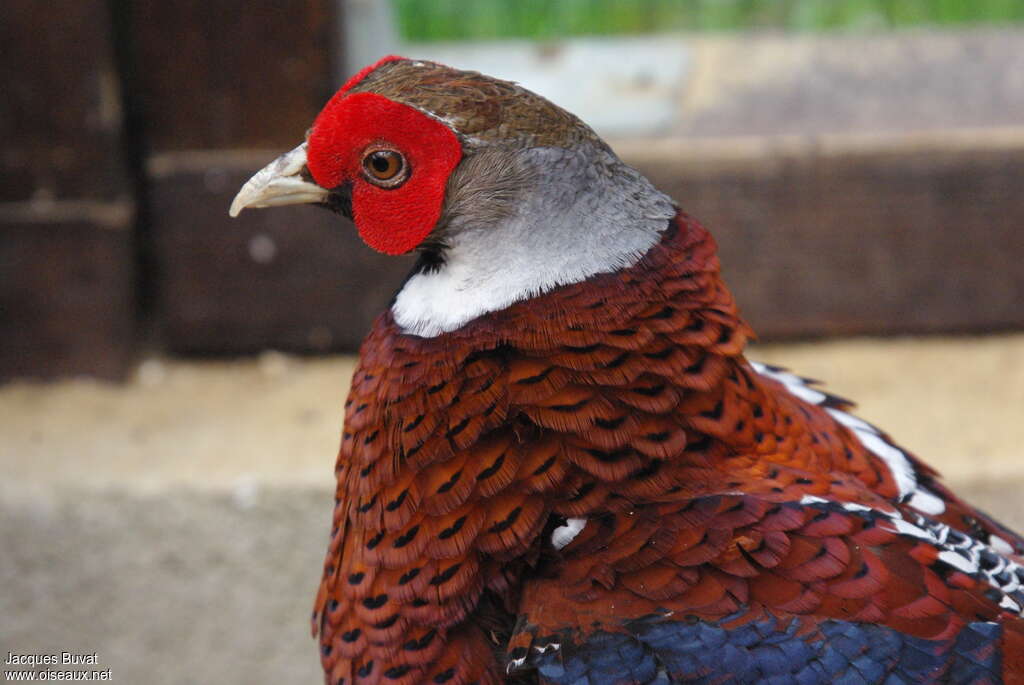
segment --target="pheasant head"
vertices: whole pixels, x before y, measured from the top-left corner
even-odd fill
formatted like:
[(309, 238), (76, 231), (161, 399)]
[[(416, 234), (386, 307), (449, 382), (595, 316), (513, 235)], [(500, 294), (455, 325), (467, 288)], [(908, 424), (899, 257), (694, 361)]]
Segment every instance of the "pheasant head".
[(258, 172), (237, 195), (230, 210), (234, 217), (244, 208), (301, 203), (317, 203), (352, 219), (362, 239), (375, 250), (394, 255), (420, 251), (419, 265), (394, 302), (393, 315), (405, 332), (429, 336), (451, 331), (479, 316), (562, 285), (632, 265), (655, 244), (675, 212), (674, 204), (638, 173), (621, 162), (601, 139), (575, 116), (514, 83), (429, 62), (411, 60), (388, 56), (354, 76), (322, 109), (302, 144)]

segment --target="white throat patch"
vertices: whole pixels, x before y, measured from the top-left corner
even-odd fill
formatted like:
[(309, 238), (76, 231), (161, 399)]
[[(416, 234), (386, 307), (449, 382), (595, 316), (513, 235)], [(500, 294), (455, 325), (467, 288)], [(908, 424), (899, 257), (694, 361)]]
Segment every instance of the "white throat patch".
[(392, 307), (392, 316), (403, 332), (429, 338), (458, 329), (478, 317), (567, 284), (579, 282), (599, 273), (612, 272), (635, 265), (658, 241), (676, 211), (672, 201), (636, 172), (603, 149), (568, 150), (560, 148), (533, 148), (522, 153), (538, 171), (538, 181), (525, 190), (511, 215), (487, 226), (463, 226), (448, 235), (444, 262), (438, 269), (413, 275), (399, 292)]

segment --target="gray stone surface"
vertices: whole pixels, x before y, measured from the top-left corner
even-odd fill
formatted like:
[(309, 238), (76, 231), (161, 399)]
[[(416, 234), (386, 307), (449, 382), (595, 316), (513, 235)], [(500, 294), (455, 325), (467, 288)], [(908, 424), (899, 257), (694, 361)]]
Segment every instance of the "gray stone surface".
[(35, 491), (5, 486), (0, 492), (0, 551), (0, 650), (19, 653), (96, 652), (100, 669), (111, 669), (112, 683), (163, 685), (231, 683), (321, 683), (318, 657), (308, 622), (325, 545), (332, 498), (328, 489), (280, 488), (241, 498), (226, 494), (180, 489), (144, 494), (86, 488)]
[[(320, 683), (319, 664), (308, 622), (330, 526), (334, 455), (339, 437), (341, 409), (352, 368), (352, 358), (301, 360), (270, 353), (256, 360), (232, 362), (144, 361), (130, 384), (118, 385), (79, 380), (50, 384), (15, 383), (0, 388), (0, 653), (97, 652), (100, 668), (110, 668), (114, 682), (151, 684)], [(944, 472), (953, 488), (1016, 528), (1024, 527), (1024, 501), (1018, 496), (1024, 481), (1024, 424), (1018, 419), (1024, 402), (1024, 334), (979, 338), (866, 340), (794, 345), (762, 345), (750, 357), (788, 366), (803, 374), (828, 380), (828, 389), (862, 403), (857, 414), (887, 430), (904, 445)]]
[[(331, 498), (327, 489), (282, 488), (243, 503), (231, 496), (178, 490), (140, 496), (113, 491), (82, 491), (42, 494), (0, 492), (0, 551), (0, 650), (22, 653), (96, 652), (101, 669), (111, 668), (112, 682), (149, 685), (308, 684), (322, 683), (316, 646), (309, 633), (309, 617), (324, 550)], [(1024, 523), (1024, 503), (1019, 499), (1019, 483), (976, 483), (963, 489), (972, 500), (1013, 523)]]

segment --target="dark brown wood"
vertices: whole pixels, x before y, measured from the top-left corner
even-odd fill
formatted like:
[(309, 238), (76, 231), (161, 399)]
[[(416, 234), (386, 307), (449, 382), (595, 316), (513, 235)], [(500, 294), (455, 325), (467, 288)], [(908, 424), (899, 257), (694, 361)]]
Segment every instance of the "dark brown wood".
[[(1016, 191), (1024, 182), (1024, 145), (943, 145), (937, 142), (917, 148), (854, 145), (844, 150), (749, 150), (736, 155), (712, 146), (706, 154), (673, 156), (671, 148), (627, 146), (623, 154), (711, 229), (720, 244), (724, 272), (748, 320), (764, 339), (838, 335), (937, 332), (980, 332), (1024, 326), (1024, 208)], [(252, 352), (267, 347), (298, 351), (355, 350), (374, 316), (384, 309), (410, 266), (410, 260), (381, 256), (364, 246), (348, 221), (311, 206), (245, 212), (234, 222), (225, 213), (236, 188), (275, 153), (165, 154), (153, 162), (154, 233), (160, 261), (160, 310), (165, 338), (172, 351), (212, 353)]]
[(0, 380), (16, 377), (52, 378), (84, 374), (120, 379), (127, 369), (134, 340), (133, 266), (130, 224), (132, 207), (128, 204), (60, 203), (46, 208), (34, 208), (24, 204), (0, 205), (0, 331)]
[(3, 153), (0, 157), (0, 201), (24, 200), (31, 197), (60, 198), (111, 198), (127, 193), (119, 145), (121, 115), (118, 82), (113, 63), (108, 5), (102, 0), (84, 0), (61, 4), (60, 9), (46, 8), (34, 0), (4, 0), (0, 28), (0, 43), (3, 47), (3, 57), (0, 61), (0, 81), (3, 85), (3, 97), (0, 106), (0, 134), (3, 140)]
[(363, 245), (350, 221), (317, 207), (293, 207), (243, 212), (237, 220), (226, 215), (231, 199), (244, 181), (273, 156), (273, 152), (246, 154), (213, 153), (164, 155), (152, 162), (152, 227), (160, 274), (158, 307), (164, 339), (173, 352), (237, 353), (272, 348), (300, 352), (356, 349), (375, 316), (385, 308), (411, 264), (410, 258), (383, 257)]
[(747, 318), (762, 338), (938, 332), (979, 332), (1024, 327), (1024, 207), (1019, 190), (1024, 184), (1024, 140), (949, 140), (939, 136), (921, 145), (863, 143), (836, 150), (803, 145), (791, 150), (750, 152), (729, 156), (721, 146), (716, 154), (671, 156), (671, 149), (632, 147), (628, 158), (711, 230), (719, 241), (724, 272)]
[(119, 379), (127, 369), (135, 336), (135, 294), (131, 191), (122, 148), (121, 96), (115, 63), (109, 3), (99, 0), (63, 3), (58, 10), (47, 9), (32, 0), (12, 0), (4, 3), (0, 34), (5, 56), (0, 61), (0, 77), (5, 89), (0, 111), (0, 134), (4, 140), (0, 167), (0, 380), (15, 377), (51, 378), (83, 374)]
[[(238, 1), (133, 2), (84, 0), (47, 12), (31, 0), (5, 2), (0, 40), (5, 47), (0, 71), (6, 94), (0, 109), (0, 131), (5, 141), (0, 166), (0, 267), (1, 378), (22, 375), (45, 377), (83, 373), (115, 377), (125, 370), (134, 332), (135, 256), (155, 254), (146, 244), (136, 253), (127, 198), (134, 193), (123, 152), (121, 90), (113, 40), (123, 41), (116, 53), (133, 77), (133, 114), (142, 125), (134, 135), (155, 150), (253, 146), (292, 147), (334, 88), (335, 0), (288, 0), (260, 5)], [(154, 231), (160, 241), (156, 262), (166, 270), (167, 329), (172, 347), (185, 350), (234, 351), (277, 345), (297, 349), (329, 349), (353, 343), (352, 329), (368, 325), (368, 315), (349, 325), (350, 308), (339, 306), (336, 295), (316, 297), (319, 276), (345, 261), (328, 248), (322, 258), (316, 237), (297, 240), (314, 258), (305, 282), (292, 271), (282, 277), (273, 259), (255, 275), (245, 268), (225, 269), (217, 240), (204, 244), (217, 254), (214, 262), (201, 261), (203, 246), (192, 241), (191, 229), (228, 225), (221, 206), (193, 205), (219, 176), (205, 167), (169, 193), (162, 179), (155, 188)], [(364, 279), (349, 280), (349, 300), (362, 300)], [(247, 169), (214, 197), (235, 192)], [(288, 253), (292, 237), (270, 236)], [(293, 308), (308, 316), (280, 316), (276, 312)], [(201, 289), (210, 273), (218, 277), (210, 291)], [(188, 270), (211, 267), (191, 282)], [(115, 32), (113, 19), (127, 23)]]
[(141, 0), (130, 5), (137, 60), (138, 95), (151, 151), (248, 147), (294, 147), (337, 85), (332, 75), (336, 24), (333, 0), (284, 0), (257, 4), (240, 0), (178, 0)]

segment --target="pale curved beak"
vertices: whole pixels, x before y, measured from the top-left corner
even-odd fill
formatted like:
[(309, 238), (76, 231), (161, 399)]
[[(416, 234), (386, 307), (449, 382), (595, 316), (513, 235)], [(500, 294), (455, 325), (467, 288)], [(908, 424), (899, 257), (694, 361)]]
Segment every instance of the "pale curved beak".
[(306, 142), (276, 159), (259, 171), (246, 182), (234, 198), (229, 210), (230, 217), (236, 217), (244, 209), (250, 207), (257, 208), (295, 204), (318, 203), (326, 201), (328, 194), (327, 190), (303, 178), (302, 172), (306, 166)]

